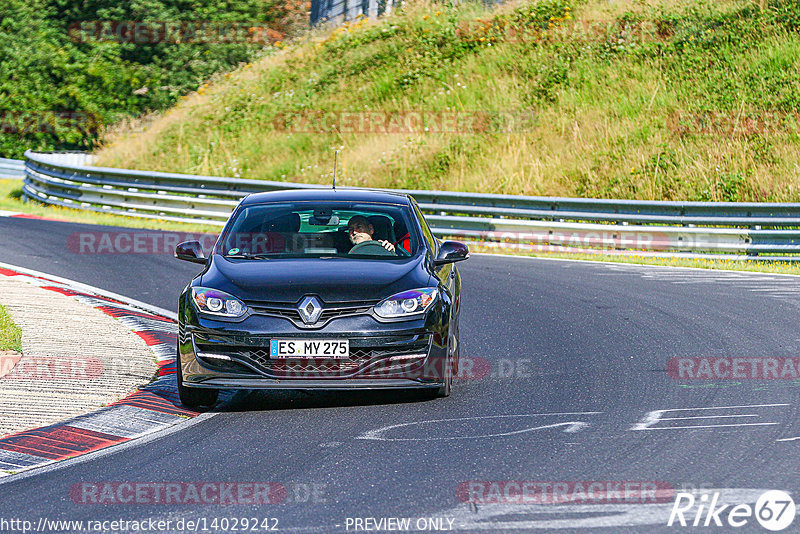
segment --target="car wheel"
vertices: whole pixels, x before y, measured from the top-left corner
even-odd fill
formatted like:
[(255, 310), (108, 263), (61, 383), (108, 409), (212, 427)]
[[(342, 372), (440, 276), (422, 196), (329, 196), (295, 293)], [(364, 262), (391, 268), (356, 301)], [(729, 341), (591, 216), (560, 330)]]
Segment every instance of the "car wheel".
[(460, 361), (460, 335), (459, 322), (457, 319), (456, 324), (455, 333), (452, 339), (452, 343), (454, 344), (453, 357), (452, 355), (453, 367), (453, 376), (456, 377), (458, 376)]
[(219, 392), (217, 389), (203, 388), (188, 388), (183, 385), (182, 372), (179, 353), (176, 356), (176, 373), (177, 387), (180, 400), (183, 405), (190, 408), (194, 408), (204, 406), (213, 406), (217, 400)]
[(452, 358), (448, 355), (445, 365), (445, 374), (443, 383), (439, 387), (436, 391), (436, 397), (441, 397), (439, 398), (447, 397), (451, 394), (452, 384)]
[(454, 346), (453, 343), (453, 335), (451, 334), (448, 339), (447, 354), (444, 366), (444, 378), (443, 382), (436, 391), (436, 397), (446, 397), (451, 394), (454, 370), (455, 360), (454, 354), (457, 349), (457, 340)]

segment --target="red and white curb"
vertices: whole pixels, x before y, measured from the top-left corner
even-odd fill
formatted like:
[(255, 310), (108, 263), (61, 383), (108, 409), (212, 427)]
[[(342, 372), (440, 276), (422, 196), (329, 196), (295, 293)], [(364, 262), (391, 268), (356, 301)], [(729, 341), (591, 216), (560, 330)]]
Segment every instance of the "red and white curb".
[(31, 277), (39, 287), (71, 296), (120, 320), (144, 340), (155, 356), (158, 368), (157, 379), (115, 403), (90, 413), (68, 419), (62, 422), (9, 435), (0, 439), (0, 478), (85, 454), (136, 439), (198, 416), (200, 412), (187, 409), (181, 406), (177, 393), (175, 374), (175, 360), (177, 333), (175, 314), (82, 284), (42, 273), (0, 263), (0, 275)]
[(65, 220), (61, 219), (42, 216), (21, 212), (17, 212), (5, 210), (0, 210), (0, 217), (31, 219), (51, 221), (62, 222), (66, 222)]

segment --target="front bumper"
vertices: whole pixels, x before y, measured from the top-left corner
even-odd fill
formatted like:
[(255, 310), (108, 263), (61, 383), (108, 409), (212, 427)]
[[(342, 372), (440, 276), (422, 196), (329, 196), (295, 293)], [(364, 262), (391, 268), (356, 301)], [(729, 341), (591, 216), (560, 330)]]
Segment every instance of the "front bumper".
[(308, 379), (280, 380), (261, 378), (234, 378), (218, 377), (186, 385), (199, 388), (232, 389), (304, 389), (327, 390), (367, 390), (390, 389), (425, 389), (438, 388), (440, 383), (428, 383), (410, 379), (352, 379), (332, 380), (326, 379), (314, 380)]
[(196, 324), (181, 325), (179, 345), (183, 384), (188, 387), (228, 389), (318, 389), (327, 390), (358, 389), (433, 388), (441, 385), (447, 352), (446, 337), (434, 326), (423, 320), (386, 324), (370, 324), (371, 318), (338, 319), (337, 329), (325, 328), (313, 331), (291, 331), (291, 338), (349, 339), (351, 358), (347, 360), (326, 360), (310, 359), (276, 360), (269, 357), (269, 342), (272, 337), (287, 338), (286, 320), (274, 319), (275, 325), (265, 324), (266, 318), (259, 318), (258, 328), (242, 323), (236, 325), (203, 319)]

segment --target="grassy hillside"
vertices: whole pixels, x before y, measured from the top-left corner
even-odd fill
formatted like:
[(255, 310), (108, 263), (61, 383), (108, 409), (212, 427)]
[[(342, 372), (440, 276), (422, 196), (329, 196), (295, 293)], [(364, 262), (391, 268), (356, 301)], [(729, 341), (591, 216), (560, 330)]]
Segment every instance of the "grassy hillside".
[[(418, 2), (378, 22), (362, 21), (328, 34), (311, 35), (286, 49), (200, 89), (164, 114), (107, 132), (99, 156), (101, 165), (254, 178), (329, 183), (333, 150), (342, 147), (340, 184), (388, 187), (452, 189), (501, 193), (653, 199), (800, 201), (800, 4), (794, 0), (654, 1), (540, 0), (507, 4), (494, 11), (461, 2), (456, 7)], [(427, 113), (428, 124), (415, 122), (414, 112)], [(453, 127), (442, 112), (456, 113)]]

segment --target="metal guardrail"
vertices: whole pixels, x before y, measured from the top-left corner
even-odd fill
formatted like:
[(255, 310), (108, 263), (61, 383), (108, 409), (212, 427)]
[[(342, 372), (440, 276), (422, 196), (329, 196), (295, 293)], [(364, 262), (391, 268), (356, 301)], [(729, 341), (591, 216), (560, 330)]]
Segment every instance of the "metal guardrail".
[(20, 179), (24, 177), (24, 161), (11, 159), (0, 158), (0, 178), (18, 178)]
[[(503, 243), (513, 247), (553, 250), (601, 249), (701, 253), (735, 253), (745, 257), (763, 254), (800, 254), (800, 203), (729, 203), (620, 200), (541, 197), (416, 190), (397, 190), (410, 194), (417, 200), (435, 234)], [(87, 154), (37, 153), (26, 151), (24, 194), (29, 198), (50, 204), (122, 215), (186, 222), (200, 222), (221, 226), (242, 197), (248, 193), (284, 189), (320, 188), (328, 186), (93, 167)]]

